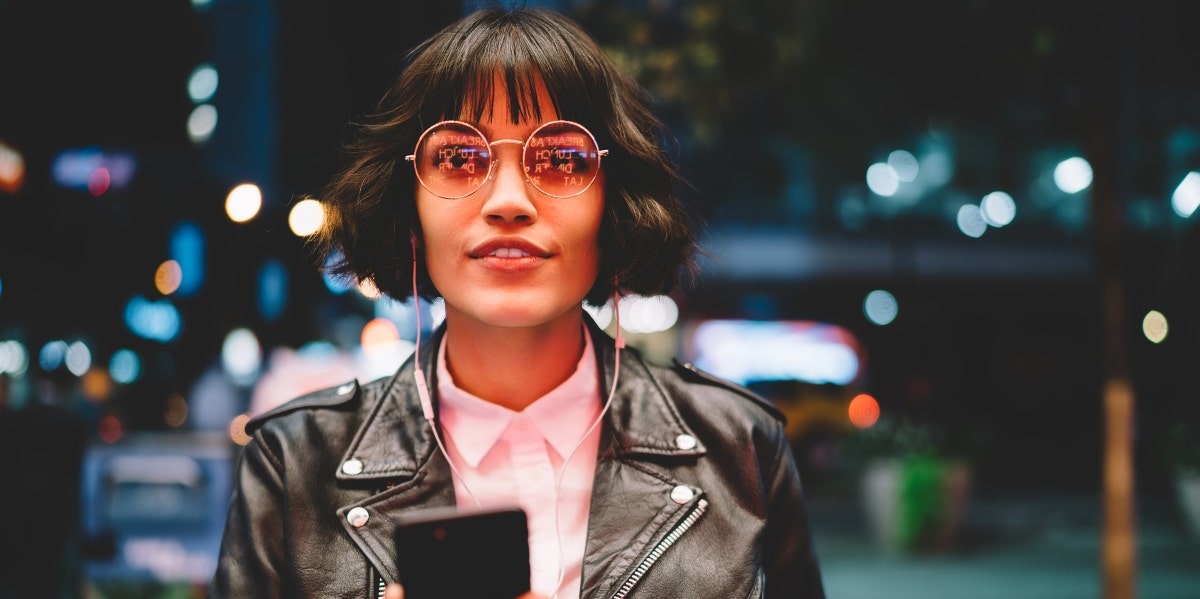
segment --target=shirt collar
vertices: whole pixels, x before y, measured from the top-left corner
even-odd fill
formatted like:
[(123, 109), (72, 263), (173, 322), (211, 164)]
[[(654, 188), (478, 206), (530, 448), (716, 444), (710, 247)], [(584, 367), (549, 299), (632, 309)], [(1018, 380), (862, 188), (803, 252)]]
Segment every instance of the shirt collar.
[[(521, 412), (521, 419), (531, 423), (541, 436), (546, 439), (562, 459), (572, 452), (598, 416), (601, 408), (599, 398), (599, 381), (591, 336), (585, 328), (584, 334), (585, 346), (574, 373), (556, 388), (536, 400)], [(482, 459), (495, 445), (517, 416), (517, 412), (482, 399), (457, 387), (446, 366), (445, 353), (445, 339), (443, 338), (437, 361), (437, 387), (439, 398), (439, 416), (461, 456), (472, 468), (477, 467)]]

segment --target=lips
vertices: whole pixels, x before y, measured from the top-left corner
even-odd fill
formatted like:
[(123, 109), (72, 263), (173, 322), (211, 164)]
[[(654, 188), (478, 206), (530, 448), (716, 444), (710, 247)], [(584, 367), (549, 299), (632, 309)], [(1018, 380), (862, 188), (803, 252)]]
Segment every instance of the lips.
[(486, 258), (507, 259), (538, 258), (548, 258), (552, 255), (546, 250), (528, 241), (517, 238), (506, 238), (489, 240), (475, 247), (469, 253), (470, 257), (476, 259)]

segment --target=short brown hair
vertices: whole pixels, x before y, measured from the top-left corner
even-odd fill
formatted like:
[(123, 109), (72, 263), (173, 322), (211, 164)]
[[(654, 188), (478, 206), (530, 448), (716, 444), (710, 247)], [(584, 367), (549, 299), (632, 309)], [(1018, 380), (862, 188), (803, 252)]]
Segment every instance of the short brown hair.
[[(684, 208), (680, 193), (686, 186), (665, 150), (668, 132), (651, 110), (646, 92), (615, 65), (594, 39), (572, 20), (554, 10), (538, 8), (507, 9), (493, 8), (474, 12), (441, 30), (408, 53), (405, 66), (372, 113), (351, 124), (351, 136), (341, 148), (348, 164), (326, 185), (321, 197), (327, 207), (325, 224), (311, 245), (332, 275), (370, 281), (383, 293), (400, 300), (411, 292), (413, 257), (409, 233), (420, 235), (415, 206), (416, 179), (411, 165), (404, 160), (426, 126), (473, 111), (477, 122), (489, 105), (498, 74), (510, 93), (509, 116), (515, 124), (525, 118), (541, 120), (542, 111), (533, 92), (538, 81), (545, 84), (559, 117), (585, 124), (609, 153), (605, 158), (605, 212), (599, 235), (600, 267), (597, 279), (585, 300), (601, 306), (616, 290), (644, 295), (666, 293), (675, 287), (681, 275), (695, 274), (696, 245), (691, 216)], [(426, 299), (439, 295), (425, 272), (419, 272), (419, 292)]]

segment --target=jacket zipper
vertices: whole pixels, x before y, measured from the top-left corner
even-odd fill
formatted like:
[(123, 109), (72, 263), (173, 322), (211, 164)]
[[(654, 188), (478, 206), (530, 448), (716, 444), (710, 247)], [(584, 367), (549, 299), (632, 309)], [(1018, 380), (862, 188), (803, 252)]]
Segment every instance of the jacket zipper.
[[(381, 573), (374, 570), (374, 568), (370, 568), (371, 574), (373, 579), (376, 583), (376, 592), (375, 599), (385, 599), (386, 582)], [(394, 487), (397, 483), (393, 482), (387, 482), (383, 488), (376, 491), (376, 494), (384, 492)]]
[(685, 533), (694, 525), (705, 512), (709, 502), (704, 499), (700, 499), (691, 513), (686, 516), (683, 521), (658, 543), (610, 599), (624, 599), (650, 568), (661, 556), (669, 548)]

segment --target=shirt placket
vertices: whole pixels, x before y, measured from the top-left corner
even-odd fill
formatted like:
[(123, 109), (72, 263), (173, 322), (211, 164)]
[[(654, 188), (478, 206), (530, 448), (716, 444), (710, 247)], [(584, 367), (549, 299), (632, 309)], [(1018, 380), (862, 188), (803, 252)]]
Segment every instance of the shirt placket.
[(522, 415), (518, 415), (513, 422), (513, 437), (511, 445), (514, 470), (517, 474), (517, 492), (520, 504), (525, 508), (529, 519), (530, 537), (530, 554), (532, 583), (535, 589), (552, 589), (558, 574), (559, 553), (555, 522), (558, 511), (544, 507), (556, 505), (557, 496), (555, 472), (548, 453), (546, 441), (532, 424)]

